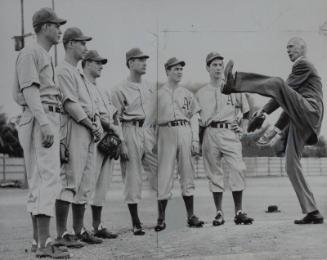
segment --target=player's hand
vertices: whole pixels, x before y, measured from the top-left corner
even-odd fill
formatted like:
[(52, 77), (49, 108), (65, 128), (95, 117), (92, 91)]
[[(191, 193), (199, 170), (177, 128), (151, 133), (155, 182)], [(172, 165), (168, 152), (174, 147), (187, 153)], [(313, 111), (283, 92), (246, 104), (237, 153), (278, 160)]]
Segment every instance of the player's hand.
[(129, 159), (127, 146), (125, 142), (126, 141), (122, 141), (121, 146), (121, 154), (120, 154), (122, 162), (123, 161), (128, 161)]
[(232, 123), (231, 126), (231, 131), (232, 129), (235, 133), (239, 134), (243, 134), (243, 129), (236, 123)]
[(117, 136), (121, 136), (122, 132), (121, 134), (120, 127), (118, 125), (110, 124), (110, 128)]
[(156, 142), (153, 147), (152, 149), (152, 153), (155, 154), (159, 153), (158, 152), (158, 146), (157, 142)]
[(233, 130), (237, 135), (238, 133), (238, 135), (241, 140), (245, 135), (244, 130), (236, 123), (232, 123), (231, 126), (231, 130)]
[(94, 142), (98, 142), (101, 138), (103, 134), (103, 130), (102, 126), (95, 123), (93, 123), (91, 131), (92, 137), (93, 135)]
[(199, 141), (197, 140), (193, 140), (192, 143), (192, 148), (191, 152), (192, 156), (195, 156), (200, 154), (200, 150)]
[(49, 125), (50, 124), (45, 124), (47, 125), (43, 125), (40, 127), (41, 131), (42, 139), (42, 143), (43, 147), (47, 148), (51, 147), (54, 141), (54, 135), (52, 130)]

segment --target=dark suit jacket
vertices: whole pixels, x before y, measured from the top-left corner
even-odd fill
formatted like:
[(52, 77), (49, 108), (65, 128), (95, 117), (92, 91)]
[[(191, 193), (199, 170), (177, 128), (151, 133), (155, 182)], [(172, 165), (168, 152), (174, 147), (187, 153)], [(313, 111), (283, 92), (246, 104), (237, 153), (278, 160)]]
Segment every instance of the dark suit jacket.
[[(287, 85), (296, 91), (311, 104), (312, 108), (307, 114), (303, 115), (306, 122), (307, 122), (313, 133), (307, 141), (306, 144), (315, 144), (318, 140), (320, 130), (324, 112), (322, 86), (321, 79), (312, 63), (311, 63), (305, 58), (303, 58), (293, 64), (292, 70), (286, 81), (286, 85)], [(264, 111), (269, 114), (279, 108), (279, 104), (275, 100), (271, 99), (263, 108)]]

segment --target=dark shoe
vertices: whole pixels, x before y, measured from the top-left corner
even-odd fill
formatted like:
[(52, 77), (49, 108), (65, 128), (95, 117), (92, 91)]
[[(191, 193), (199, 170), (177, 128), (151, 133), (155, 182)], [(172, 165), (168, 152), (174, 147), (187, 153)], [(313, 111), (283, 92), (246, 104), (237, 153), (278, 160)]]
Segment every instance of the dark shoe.
[(253, 224), (251, 223), (255, 220), (254, 219), (247, 216), (247, 214), (241, 211), (239, 211), (236, 215), (234, 219), (234, 221), (236, 225), (241, 224), (247, 225), (249, 224)]
[(215, 226), (219, 226), (224, 224), (225, 222), (225, 221), (223, 217), (223, 213), (220, 211), (218, 211), (217, 214), (212, 223), (214, 227)]
[(97, 237), (105, 239), (114, 239), (118, 237), (118, 235), (114, 233), (110, 232), (104, 227), (101, 225), (100, 224), (97, 230), (94, 230), (94, 236)]
[(166, 227), (165, 221), (163, 220), (159, 220), (158, 219), (157, 224), (154, 229), (155, 229), (156, 232), (159, 232), (165, 229)]
[(67, 247), (68, 248), (79, 248), (84, 247), (84, 243), (81, 242), (75, 235), (71, 234), (67, 233), (69, 232), (63, 232), (65, 233), (61, 236), (63, 237), (59, 237), (55, 240), (54, 245), (58, 247), (63, 246)]
[(232, 89), (235, 83), (235, 80), (233, 76), (232, 71), (234, 64), (233, 60), (229, 60), (228, 63), (227, 63), (224, 71), (225, 77), (226, 82), (225, 83), (221, 88), (221, 93), (228, 95), (232, 93)]
[(66, 259), (70, 258), (70, 256), (69, 252), (65, 251), (62, 249), (58, 247), (53, 245), (52, 243), (48, 243), (45, 248), (37, 248), (36, 251), (36, 257), (38, 258), (49, 257), (55, 259)]
[(324, 218), (323, 217), (320, 213), (319, 211), (315, 211), (307, 214), (303, 219), (297, 220), (294, 221), (295, 224), (322, 224), (324, 222)]
[(143, 230), (142, 223), (138, 223), (134, 225), (133, 226), (133, 231), (134, 235), (138, 236), (145, 235), (145, 231)]
[(83, 242), (90, 244), (99, 244), (103, 242), (103, 240), (94, 236), (92, 233), (84, 228), (83, 228), (81, 232), (81, 233), (76, 235), (78, 239), (79, 239)]
[(203, 227), (204, 222), (200, 220), (199, 219), (199, 218), (194, 215), (192, 216), (189, 218), (188, 218), (187, 222), (189, 227)]

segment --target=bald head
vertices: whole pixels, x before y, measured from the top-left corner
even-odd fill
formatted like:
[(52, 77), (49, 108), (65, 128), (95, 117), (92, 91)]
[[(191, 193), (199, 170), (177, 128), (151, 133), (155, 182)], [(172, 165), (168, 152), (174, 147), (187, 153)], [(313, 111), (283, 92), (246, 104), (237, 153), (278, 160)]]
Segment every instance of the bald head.
[(305, 58), (306, 54), (306, 49), (307, 49), (305, 41), (302, 38), (298, 37), (293, 37), (288, 41), (287, 48), (287, 52), (291, 61), (293, 62), (299, 58), (299, 57), (304, 56)]

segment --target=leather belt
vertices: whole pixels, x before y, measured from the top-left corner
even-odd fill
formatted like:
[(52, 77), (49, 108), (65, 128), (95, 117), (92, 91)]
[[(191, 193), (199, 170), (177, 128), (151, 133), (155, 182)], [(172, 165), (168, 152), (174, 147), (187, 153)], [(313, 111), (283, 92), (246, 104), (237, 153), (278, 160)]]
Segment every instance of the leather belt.
[(221, 128), (230, 129), (231, 125), (230, 123), (216, 122), (211, 122), (209, 126), (213, 128)]
[(130, 121), (122, 121), (122, 123), (126, 124), (130, 124), (134, 126), (143, 127), (144, 121), (145, 120), (132, 120)]
[(166, 126), (170, 127), (181, 126), (185, 126), (189, 125), (189, 122), (185, 120), (174, 120), (176, 121), (171, 121), (166, 123), (160, 124), (159, 125), (160, 127), (164, 127)]
[[(58, 114), (63, 114), (64, 112), (59, 106), (55, 105), (50, 105), (42, 103), (44, 109), (48, 110), (49, 112), (60, 113)], [(25, 106), (22, 106), (24, 112), (28, 107), (27, 105), (23, 105)]]

